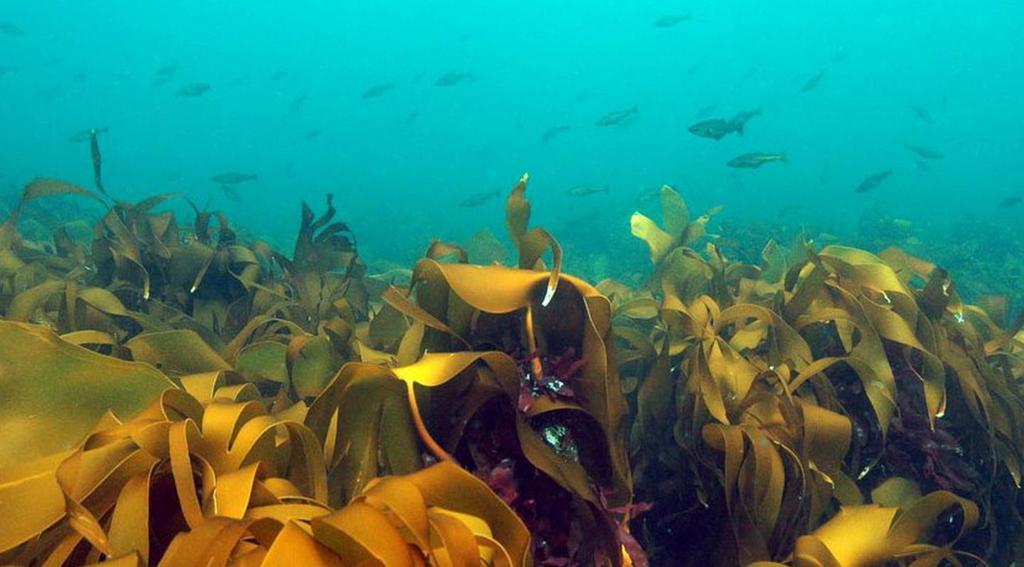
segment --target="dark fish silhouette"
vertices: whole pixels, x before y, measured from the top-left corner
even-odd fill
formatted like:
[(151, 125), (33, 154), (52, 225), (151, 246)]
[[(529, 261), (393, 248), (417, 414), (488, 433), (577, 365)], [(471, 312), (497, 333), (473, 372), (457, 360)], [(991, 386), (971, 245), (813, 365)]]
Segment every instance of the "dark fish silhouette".
[(311, 141), (316, 139), (320, 137), (323, 132), (321, 129), (309, 129), (304, 136), (305, 139)]
[(499, 191), (494, 191), (490, 192), (478, 193), (471, 195), (458, 204), (461, 207), (473, 207), (480, 206), (490, 201), (499, 195)]
[(943, 153), (928, 147), (917, 145), (905, 144), (906, 148), (912, 152), (925, 159), (935, 160), (942, 159), (945, 157)]
[(638, 114), (638, 104), (627, 109), (609, 112), (596, 121), (595, 125), (603, 127), (622, 125), (630, 123), (635, 120)]
[(178, 69), (177, 65), (172, 64), (162, 65), (156, 72), (152, 84), (154, 87), (163, 85), (171, 81), (177, 73)]
[(99, 127), (97, 128), (92, 128), (81, 130), (77, 132), (68, 138), (68, 143), (82, 143), (90, 141), (94, 133), (97, 134), (102, 134), (108, 131), (108, 127)]
[(917, 105), (908, 105), (909, 109), (914, 113), (915, 117), (924, 122), (929, 123), (933, 122), (932, 116), (929, 110), (925, 107)]
[(1024, 198), (1019, 195), (1013, 195), (1005, 198), (1001, 200), (999, 204), (1000, 208), (1008, 209), (1016, 206), (1020, 204)]
[(251, 174), (235, 172), (227, 172), (212, 176), (210, 179), (214, 182), (223, 185), (234, 185), (249, 181), (254, 181), (258, 179), (258, 174)]
[(758, 108), (753, 110), (740, 112), (731, 119), (728, 120), (720, 118), (704, 120), (692, 125), (688, 129), (689, 132), (697, 136), (718, 140), (731, 133), (743, 134), (746, 123), (751, 119), (760, 115), (762, 111)]
[(184, 85), (177, 92), (178, 96), (195, 97), (201, 96), (213, 88), (207, 83), (201, 83), (197, 82)]
[(90, 144), (91, 156), (94, 173), (94, 181), (98, 190), (105, 195), (107, 194), (102, 182), (102, 159), (98, 139), (98, 129), (93, 129), (90, 133)]
[(282, 68), (275, 71), (270, 75), (269, 80), (274, 81), (278, 81), (282, 79), (287, 76), (289, 70)]
[(448, 87), (457, 85), (470, 79), (474, 78), (474, 74), (470, 72), (449, 72), (440, 76), (435, 82), (435, 86), (444, 87)]
[(874, 189), (880, 185), (880, 184), (893, 174), (891, 169), (872, 174), (868, 176), (856, 187), (855, 192), (860, 193), (864, 193)]
[(824, 76), (826, 71), (820, 70), (812, 76), (806, 81), (801, 89), (804, 93), (812, 91), (816, 88)]
[(371, 86), (364, 91), (362, 95), (362, 99), (368, 99), (380, 97), (382, 95), (395, 88), (397, 85), (390, 83), (383, 84), (379, 84)]
[(542, 142), (546, 143), (563, 133), (569, 130), (571, 126), (565, 125), (557, 125), (559, 126), (554, 126), (546, 130), (542, 136)]
[(704, 107), (700, 109), (697, 113), (695, 117), (699, 119), (705, 118), (711, 115), (717, 108), (717, 104), (712, 104)]
[(608, 193), (611, 188), (607, 185), (600, 186), (588, 185), (580, 185), (571, 187), (566, 190), (564, 194), (574, 197), (586, 197), (601, 193)]
[(18, 37), (22, 37), (27, 34), (18, 26), (10, 22), (2, 21), (4, 22), (0, 22), (0, 33), (11, 36)]
[(289, 105), (289, 112), (296, 112), (302, 109), (307, 99), (307, 95), (300, 95), (294, 99)]
[(658, 28), (670, 28), (675, 26), (682, 22), (690, 20), (693, 15), (686, 13), (688, 14), (664, 15), (655, 20), (652, 25)]
[(726, 163), (727, 166), (735, 168), (758, 168), (766, 163), (775, 162), (787, 162), (789, 157), (784, 153), (775, 153), (751, 152), (734, 158)]

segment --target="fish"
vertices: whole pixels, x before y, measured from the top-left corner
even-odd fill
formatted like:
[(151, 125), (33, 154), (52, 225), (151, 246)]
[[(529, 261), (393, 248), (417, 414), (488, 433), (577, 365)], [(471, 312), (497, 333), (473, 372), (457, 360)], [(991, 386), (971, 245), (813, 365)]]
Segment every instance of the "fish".
[(695, 118), (702, 119), (707, 117), (711, 115), (717, 108), (717, 104), (711, 104), (701, 108), (696, 114)]
[(91, 156), (94, 174), (94, 182), (97, 188), (102, 194), (107, 195), (102, 182), (102, 159), (98, 139), (98, 129), (92, 129), (90, 132), (90, 144)]
[(419, 114), (418, 111), (412, 111), (407, 115), (405, 121), (403, 122), (407, 125), (409, 125), (413, 123), (417, 120)]
[(435, 82), (435, 86), (442, 87), (447, 87), (454, 86), (471, 79), (475, 78), (474, 74), (470, 72), (459, 72), (451, 71), (453, 72), (448, 72), (440, 76)]
[(855, 192), (858, 193), (864, 193), (874, 189), (877, 187), (891, 175), (893, 170), (889, 169), (869, 175), (856, 187)]
[(99, 127), (97, 128), (92, 128), (81, 130), (75, 133), (68, 138), (68, 143), (82, 143), (90, 141), (94, 133), (97, 134), (102, 134), (108, 131), (108, 127)]
[(10, 22), (0, 21), (0, 33), (11, 36), (16, 37), (22, 37), (27, 34), (18, 26)]
[(227, 172), (212, 176), (210, 179), (215, 183), (223, 185), (233, 185), (249, 181), (254, 181), (258, 179), (258, 174), (251, 174), (235, 172)]
[(307, 95), (301, 95), (292, 100), (292, 101), (289, 105), (289, 112), (296, 112), (302, 109), (307, 99)]
[(820, 70), (813, 75), (806, 81), (801, 89), (801, 92), (806, 93), (814, 90), (818, 85), (821, 80), (825, 74), (825, 70)]
[(608, 193), (611, 188), (607, 185), (600, 186), (590, 185), (578, 185), (568, 188), (565, 192), (566, 195), (573, 197), (586, 197), (601, 193)]
[(270, 75), (269, 80), (272, 81), (278, 81), (282, 79), (287, 76), (289, 70), (282, 68), (275, 71)]
[(999, 204), (1000, 208), (1008, 209), (1016, 206), (1020, 204), (1024, 198), (1020, 195), (1011, 195), (1001, 200)]
[(692, 125), (688, 129), (689, 132), (699, 137), (719, 140), (728, 134), (736, 131), (733, 127), (731, 121), (720, 118), (703, 120)]
[(595, 125), (602, 127), (624, 125), (632, 122), (638, 116), (638, 104), (623, 110), (612, 111), (607, 113), (596, 121)]
[(725, 165), (735, 168), (758, 168), (766, 163), (775, 162), (787, 162), (789, 157), (784, 153), (774, 153), (752, 152), (735, 157), (728, 161)]
[(929, 123), (933, 122), (932, 116), (929, 110), (925, 107), (917, 105), (908, 105), (908, 108), (914, 113), (915, 117), (924, 122)]
[(314, 128), (309, 130), (305, 133), (304, 138), (311, 141), (316, 139), (320, 137), (323, 132), (321, 129)]
[(691, 19), (692, 15), (688, 13), (684, 14), (664, 15), (653, 21), (653, 27), (662, 28), (671, 28), (683, 22)]
[(917, 145), (906, 144), (905, 147), (912, 152), (925, 159), (934, 160), (942, 159), (945, 157), (943, 153), (928, 147)]
[(546, 143), (550, 141), (561, 134), (569, 130), (571, 126), (565, 125), (559, 125), (548, 128), (543, 134), (542, 137), (542, 142)]
[(151, 84), (155, 87), (168, 83), (177, 73), (178, 69), (177, 65), (172, 64), (168, 64), (160, 67), (154, 75), (154, 78)]
[(490, 201), (499, 195), (499, 191), (495, 190), (496, 191), (478, 193), (471, 195), (459, 203), (459, 207), (475, 207), (480, 206)]
[(369, 87), (363, 92), (362, 97), (364, 99), (376, 98), (381, 96), (396, 87), (397, 85), (389, 83), (388, 83), (374, 85)]
[(722, 118), (718, 118), (703, 120), (692, 125), (687, 130), (696, 136), (718, 140), (731, 133), (743, 134), (746, 123), (752, 118), (760, 115), (762, 111), (759, 107), (758, 109), (738, 112), (732, 119), (727, 120)]
[(207, 83), (197, 82), (195, 83), (190, 83), (183, 86), (177, 91), (177, 95), (189, 97), (197, 97), (201, 96), (213, 88)]

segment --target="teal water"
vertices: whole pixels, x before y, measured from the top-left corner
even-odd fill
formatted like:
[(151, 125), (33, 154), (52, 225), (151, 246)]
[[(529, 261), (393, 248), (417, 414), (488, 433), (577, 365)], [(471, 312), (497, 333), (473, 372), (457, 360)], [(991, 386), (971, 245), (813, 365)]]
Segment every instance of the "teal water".
[[(201, 1), (4, 2), (0, 12), (0, 190), (9, 202), (28, 179), (45, 174), (92, 186), (88, 144), (67, 142), (76, 131), (101, 126), (105, 185), (117, 198), (134, 199), (175, 190), (228, 212), (235, 221), (285, 248), (297, 226), (300, 199), (319, 206), (328, 191), (359, 238), (364, 256), (406, 262), (420, 254), (432, 237), (461, 241), (482, 227), (503, 235), (503, 197), (472, 208), (457, 206), (472, 194), (508, 190), (523, 172), (530, 172), (536, 224), (549, 227), (575, 255), (603, 255), (605, 264), (626, 261), (645, 271), (643, 244), (628, 237), (628, 215), (638, 208), (654, 214), (656, 202), (638, 202), (638, 196), (665, 182), (677, 186), (697, 212), (721, 203), (732, 222), (811, 224), (828, 233), (856, 238), (866, 214), (876, 211), (911, 222), (925, 241), (930, 229), (956, 240), (947, 227), (969, 222), (968, 234), (991, 227), (993, 248), (1020, 219), (1024, 206), (1000, 206), (1005, 199), (1024, 194), (1023, 44), (1024, 4), (1006, 1), (666, 2), (315, 2)], [(745, 134), (710, 140), (687, 132), (703, 109), (711, 119), (757, 108), (764, 113), (748, 122)], [(750, 151), (786, 152), (790, 161), (747, 170), (725, 167), (727, 160)], [(239, 201), (231, 200), (209, 177), (227, 171), (259, 174), (258, 181), (238, 185)], [(602, 127), (595, 124), (603, 115), (636, 106), (630, 124)], [(854, 192), (866, 175), (890, 169), (893, 174), (871, 192)], [(570, 197), (565, 189), (582, 184), (608, 186), (608, 193)], [(907, 143), (941, 151), (943, 159), (917, 160)], [(438, 86), (437, 79), (452, 71), (472, 75), (456, 85)], [(211, 85), (201, 97), (176, 94), (192, 82)], [(670, 28), (653, 25), (665, 15), (690, 15)], [(569, 128), (545, 143), (544, 132), (562, 124)], [(363, 97), (375, 85), (392, 85), (378, 97)]]

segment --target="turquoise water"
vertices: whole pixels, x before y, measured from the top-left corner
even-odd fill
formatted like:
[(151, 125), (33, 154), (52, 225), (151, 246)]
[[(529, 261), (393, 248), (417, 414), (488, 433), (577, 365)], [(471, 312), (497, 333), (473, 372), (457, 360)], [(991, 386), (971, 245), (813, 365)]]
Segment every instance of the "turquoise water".
[[(319, 205), (330, 191), (367, 257), (405, 262), (419, 255), (432, 237), (461, 240), (483, 227), (503, 236), (503, 198), (473, 208), (457, 206), (470, 195), (509, 189), (523, 172), (530, 172), (536, 224), (548, 226), (570, 250), (638, 263), (633, 272), (646, 270), (643, 245), (628, 236), (628, 216), (638, 208), (649, 211), (657, 204), (637, 197), (665, 182), (678, 187), (697, 212), (721, 203), (732, 222), (812, 223), (833, 235), (855, 235), (865, 212), (879, 210), (925, 228), (969, 221), (1000, 228), (1017, 224), (1024, 206), (999, 206), (1004, 199), (1024, 193), (1022, 41), (1024, 4), (1013, 2), (858, 1), (769, 3), (748, 1), (658, 2), (204, 2), (17, 2), (5, 0), (0, 18), (0, 190), (9, 202), (25, 181), (42, 174), (92, 186), (88, 144), (67, 141), (82, 128), (109, 127), (101, 137), (106, 187), (118, 198), (137, 199), (158, 192), (181, 191), (198, 203), (226, 210), (234, 221), (284, 247), (294, 237), (300, 199)], [(711, 140), (687, 132), (702, 111), (711, 119), (762, 108), (743, 134)], [(729, 159), (751, 151), (786, 152), (789, 161), (748, 170), (725, 167)], [(240, 200), (232, 200), (209, 177), (224, 172), (255, 173), (258, 180), (237, 185)], [(635, 107), (638, 111), (628, 125), (596, 126), (607, 113)], [(894, 173), (869, 193), (854, 192), (865, 176), (889, 169)], [(587, 197), (567, 196), (565, 190), (585, 183), (610, 189)], [(906, 144), (925, 146), (944, 155), (941, 159), (917, 160)], [(470, 75), (458, 84), (439, 87), (437, 79), (451, 72)], [(200, 97), (176, 94), (193, 82), (211, 86)], [(666, 15), (690, 15), (669, 28), (654, 24)], [(569, 127), (545, 143), (544, 132), (562, 124)], [(379, 96), (364, 98), (368, 88), (388, 86)]]

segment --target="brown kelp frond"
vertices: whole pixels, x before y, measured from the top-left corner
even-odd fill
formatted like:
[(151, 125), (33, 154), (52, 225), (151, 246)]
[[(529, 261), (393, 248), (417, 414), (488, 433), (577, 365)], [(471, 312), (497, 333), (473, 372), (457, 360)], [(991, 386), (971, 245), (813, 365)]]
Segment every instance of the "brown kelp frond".
[[(772, 241), (737, 262), (724, 239), (707, 232), (718, 207), (693, 220), (684, 199), (670, 187), (661, 188), (662, 223), (635, 213), (630, 228), (650, 252), (653, 268), (642, 287), (607, 279), (594, 285), (562, 272), (563, 249), (549, 231), (531, 226), (525, 174), (506, 200), (506, 225), (517, 254), (510, 267), (498, 238), (481, 231), (466, 246), (434, 240), (415, 266), (368, 276), (351, 229), (339, 220), (331, 196), (322, 215), (303, 203), (300, 229), (290, 256), (249, 238), (222, 213), (193, 208), (189, 225), (160, 209), (174, 194), (109, 204), (89, 238), (62, 227), (49, 239), (19, 235), (19, 205), (0, 231), (0, 399), (15, 400), (0, 411), (6, 450), (0, 457), (0, 514), (14, 522), (0, 534), (0, 563), (174, 563), (197, 557), (227, 563), (587, 565), (702, 565), (810, 565), (956, 564), (978, 555), (1004, 565), (1017, 555), (1018, 490), (1024, 470), (1024, 321), (1007, 297), (987, 296), (971, 304), (961, 296), (953, 273), (897, 247), (875, 253), (834, 244), (822, 248), (800, 234), (788, 247)], [(70, 183), (42, 178), (27, 185), (22, 203), (55, 195), (102, 198)]]

